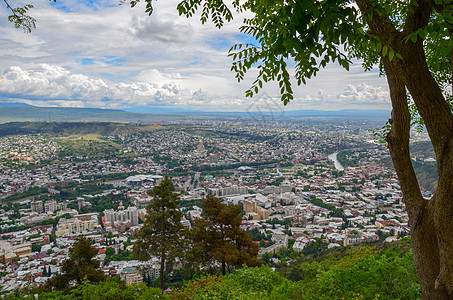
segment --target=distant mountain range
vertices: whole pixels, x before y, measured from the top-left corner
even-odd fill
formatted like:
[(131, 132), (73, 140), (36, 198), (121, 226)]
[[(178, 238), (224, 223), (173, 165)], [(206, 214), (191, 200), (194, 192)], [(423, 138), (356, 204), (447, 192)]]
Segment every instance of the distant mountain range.
[(0, 107), (35, 107), (33, 106), (25, 103), (13, 102), (0, 102)]
[(233, 120), (238, 119), (256, 121), (279, 121), (291, 119), (318, 118), (338, 118), (354, 120), (360, 119), (369, 120), (385, 120), (389, 118), (391, 112), (384, 110), (349, 110), (333, 111), (311, 110), (301, 110), (270, 112), (212, 112), (179, 108), (151, 107), (136, 108), (128, 110), (120, 110), (93, 108), (75, 108), (53, 107), (37, 107), (23, 103), (0, 102), (0, 123), (20, 121), (56, 121), (60, 122), (71, 121), (107, 121), (130, 122), (152, 122), (170, 120), (199, 119), (216, 119)]

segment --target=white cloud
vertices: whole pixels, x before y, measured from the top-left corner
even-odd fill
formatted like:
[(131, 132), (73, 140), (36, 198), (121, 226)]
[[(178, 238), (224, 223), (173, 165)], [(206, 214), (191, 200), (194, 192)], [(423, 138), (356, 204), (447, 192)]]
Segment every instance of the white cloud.
[[(71, 12), (60, 10), (43, 1), (36, 1), (32, 14), (37, 20), (37, 28), (30, 34), (24, 34), (5, 21), (6, 12), (0, 9), (0, 33), (2, 37), (0, 44), (0, 72), (5, 72), (0, 78), (0, 96), (16, 99), (27, 99), (37, 105), (80, 106), (94, 106), (118, 108), (155, 104), (221, 110), (244, 110), (251, 101), (244, 97), (244, 93), (256, 76), (256, 70), (249, 70), (245, 82), (238, 83), (230, 69), (231, 59), (227, 57), (227, 48), (240, 39), (237, 34), (242, 18), (237, 18), (220, 31), (211, 24), (201, 25), (198, 17), (188, 18), (179, 16), (176, 7), (179, 0), (154, 1), (154, 13), (150, 18), (144, 11), (143, 3), (132, 9), (126, 3), (121, 7), (114, 1), (97, 2), (96, 7), (90, 2), (70, 0), (58, 0), (57, 7), (68, 7)], [(359, 65), (353, 65), (349, 73), (334, 65), (330, 65), (304, 87), (293, 86), (295, 99), (286, 109), (342, 109), (366, 105), (374, 107), (390, 107), (387, 103), (388, 94), (385, 80), (379, 79), (375, 73), (363, 73)], [(279, 89), (277, 83), (269, 83), (262, 90), (278, 99)]]
[(174, 16), (168, 15), (160, 16), (162, 15), (153, 16), (153, 18), (146, 16), (139, 16), (137, 15), (132, 18), (129, 29), (134, 36), (145, 41), (153, 41), (157, 40), (166, 43), (170, 43), (183, 44), (187, 42), (192, 38), (193, 32), (193, 27), (185, 19), (179, 18), (174, 18)]
[[(6, 95), (11, 99), (28, 99), (28, 103), (40, 106), (53, 105), (69, 107), (74, 106), (82, 107), (91, 106), (98, 106), (106, 108), (126, 108), (136, 106), (159, 105), (166, 106), (171, 105), (185, 107), (227, 110), (244, 110), (253, 100), (221, 94), (212, 94), (201, 89), (193, 90), (181, 87), (178, 83), (179, 78), (177, 74), (166, 75), (154, 70), (139, 75), (149, 81), (125, 82), (113, 82), (80, 74), (74, 73), (62, 67), (43, 64), (37, 67), (26, 70), (18, 66), (9, 67), (0, 78), (0, 94)], [(331, 95), (320, 89), (317, 94), (298, 98), (285, 109), (299, 109), (313, 106), (318, 108), (323, 105), (334, 105), (329, 108), (344, 108), (344, 105), (371, 103), (379, 105), (386, 105), (388, 101), (387, 93), (380, 88), (375, 88), (362, 83), (357, 86), (347, 85), (343, 93)], [(278, 103), (278, 97), (274, 97), (274, 102)], [(152, 83), (150, 79), (156, 80)]]

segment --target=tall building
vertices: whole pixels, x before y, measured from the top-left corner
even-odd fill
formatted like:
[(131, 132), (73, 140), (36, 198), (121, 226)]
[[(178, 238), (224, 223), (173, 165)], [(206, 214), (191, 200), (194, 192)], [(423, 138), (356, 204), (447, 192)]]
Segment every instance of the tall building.
[(264, 220), (269, 219), (269, 211), (266, 209), (259, 206), (257, 202), (250, 199), (248, 200), (244, 200), (242, 201), (243, 207), (243, 209), (246, 214), (246, 215), (250, 216), (255, 220)]
[(238, 195), (247, 194), (248, 192), (248, 188), (245, 186), (230, 186), (232, 187), (212, 188), (207, 191), (212, 194), (214, 196), (218, 197), (234, 195)]
[[(104, 211), (105, 219), (105, 226), (108, 227), (114, 227), (119, 226), (123, 224), (127, 224), (129, 226), (134, 226), (138, 225), (138, 211), (137, 207), (129, 207), (125, 210), (123, 205), (122, 209), (117, 210), (119, 211), (114, 211), (113, 209), (109, 209)], [(120, 207), (118, 208), (121, 208), (121, 204)]]
[(76, 234), (86, 233), (93, 230), (98, 229), (100, 230), (101, 228), (96, 219), (91, 218), (88, 220), (81, 220), (76, 218), (66, 219), (60, 219), (56, 229), (56, 233), (55, 234), (57, 237), (68, 236)]
[(33, 201), (29, 204), (31, 204), (31, 209), (33, 212), (42, 213), (43, 211), (43, 205), (42, 201)]
[(44, 205), (44, 211), (47, 212), (52, 212), (52, 213), (57, 210), (57, 204), (55, 200), (48, 200), (50, 201), (46, 201)]

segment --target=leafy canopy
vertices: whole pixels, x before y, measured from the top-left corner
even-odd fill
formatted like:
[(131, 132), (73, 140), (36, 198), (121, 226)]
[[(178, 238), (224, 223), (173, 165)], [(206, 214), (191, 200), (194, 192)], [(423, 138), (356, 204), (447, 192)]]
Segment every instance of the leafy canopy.
[[(249, 98), (257, 94), (263, 83), (277, 81), (279, 86), (283, 103), (287, 104), (293, 97), (291, 74), (299, 86), (316, 75), (318, 71), (329, 63), (334, 61), (348, 71), (353, 59), (361, 59), (364, 70), (369, 70), (380, 63), (380, 56), (387, 57), (392, 61), (396, 57), (403, 57), (371, 31), (366, 23), (366, 18), (372, 18), (375, 13), (388, 15), (398, 31), (405, 29), (406, 17), (419, 5), (419, 1), (376, 1), (369, 1), (370, 8), (364, 17), (353, 0), (290, 0), (286, 1), (264, 0), (233, 0), (229, 2), (221, 0), (182, 0), (177, 7), (180, 15), (191, 17), (200, 11), (200, 20), (203, 24), (210, 19), (219, 28), (232, 19), (235, 13), (248, 12), (253, 16), (245, 18), (240, 29), (242, 33), (253, 37), (256, 43), (239, 44), (232, 47), (229, 53), (233, 60), (231, 70), (235, 71), (238, 81), (243, 80), (246, 72), (252, 68), (258, 68), (258, 76), (246, 94)], [(420, 38), (424, 40), (428, 63), (438, 83), (445, 88), (451, 83), (450, 68), (450, 55), (452, 44), (450, 37), (453, 21), (453, 5), (451, 0), (435, 0), (436, 8), (432, 13), (431, 21), (427, 27), (407, 32), (406, 43), (416, 43)], [(152, 0), (145, 0), (147, 13), (153, 13)], [(130, 5), (134, 6), (141, 0), (132, 0)]]

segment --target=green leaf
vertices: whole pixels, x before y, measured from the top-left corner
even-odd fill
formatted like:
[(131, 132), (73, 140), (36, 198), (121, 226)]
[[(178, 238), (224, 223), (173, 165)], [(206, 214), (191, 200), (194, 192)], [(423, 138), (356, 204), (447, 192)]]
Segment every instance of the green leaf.
[(385, 57), (388, 51), (388, 46), (386, 45), (384, 45), (382, 49), (382, 56)]
[(391, 49), (389, 53), (389, 60), (392, 61), (394, 57), (395, 52)]

